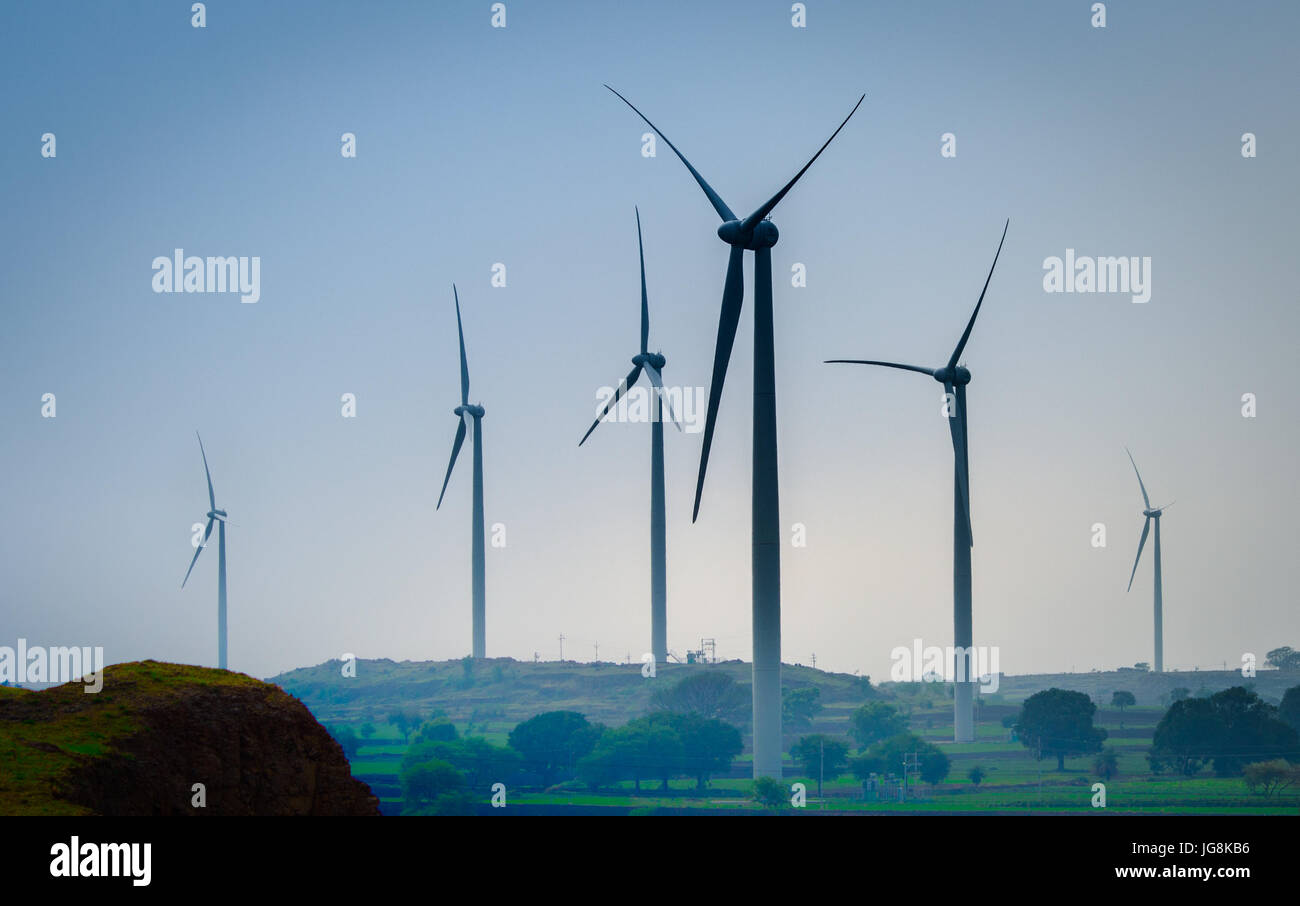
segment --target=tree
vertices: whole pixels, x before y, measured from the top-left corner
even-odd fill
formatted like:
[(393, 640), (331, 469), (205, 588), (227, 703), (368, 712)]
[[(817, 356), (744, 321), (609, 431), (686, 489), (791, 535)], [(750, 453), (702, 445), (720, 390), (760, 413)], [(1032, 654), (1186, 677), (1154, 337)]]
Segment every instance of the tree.
[(402, 735), (404, 740), (408, 739), (412, 730), (420, 725), (421, 719), (417, 712), (410, 708), (395, 708), (388, 714), (388, 722), (396, 728)]
[(869, 702), (856, 709), (850, 717), (849, 733), (861, 750), (865, 749), (872, 744), (906, 732), (908, 725), (907, 719), (896, 707), (880, 702)]
[(467, 737), (462, 739), (419, 741), (413, 743), (404, 756), (402, 764), (404, 768), (431, 761), (440, 761), (450, 764), (462, 774), (469, 789), (481, 791), (494, 782), (505, 782), (512, 779), (522, 764), (521, 756), (512, 749), (493, 744), (479, 737)]
[(661, 790), (668, 791), (670, 778), (684, 772), (684, 747), (678, 731), (683, 715), (666, 712), (656, 712), (631, 721), (623, 729), (636, 733), (639, 744), (639, 761), (648, 775), (661, 781)]
[(682, 772), (696, 777), (696, 788), (701, 791), (705, 788), (711, 775), (729, 770), (733, 760), (743, 752), (743, 741), (740, 731), (735, 727), (717, 718), (705, 718), (697, 714), (673, 715), (673, 726), (682, 743)]
[(1104, 780), (1108, 781), (1119, 773), (1118, 766), (1118, 752), (1114, 747), (1106, 746), (1094, 757), (1093, 768), (1095, 773)]
[(782, 782), (767, 776), (754, 779), (751, 798), (761, 806), (767, 809), (775, 811), (783, 808), (788, 802), (788, 793)]
[(820, 688), (815, 686), (799, 689), (784, 689), (782, 698), (783, 728), (790, 729), (810, 727), (814, 718), (823, 709), (820, 700)]
[(1270, 761), (1253, 763), (1243, 767), (1244, 782), (1250, 792), (1259, 794), (1268, 799), (1300, 780), (1300, 768), (1295, 767), (1282, 758)]
[(971, 768), (967, 773), (968, 780), (977, 787), (981, 784), (986, 775), (985, 769), (978, 765)]
[(579, 759), (591, 752), (604, 727), (589, 723), (584, 715), (577, 712), (560, 710), (539, 714), (517, 725), (508, 735), (509, 746), (521, 755), (525, 764), (540, 775), (544, 787), (552, 785), (560, 773), (571, 773)]
[(1111, 706), (1119, 709), (1121, 713), (1120, 727), (1123, 728), (1123, 714), (1126, 708), (1136, 704), (1136, 698), (1132, 693), (1125, 690), (1117, 690), (1112, 693)]
[(1158, 773), (1170, 767), (1182, 776), (1192, 776), (1213, 757), (1217, 742), (1223, 733), (1223, 726), (1208, 698), (1185, 698), (1173, 703), (1162, 717), (1153, 734), (1153, 740), (1148, 759), (1154, 772)]
[(1214, 770), (1217, 777), (1239, 776), (1247, 763), (1295, 755), (1300, 747), (1300, 738), (1295, 729), (1278, 719), (1278, 708), (1265, 702), (1252, 690), (1242, 687), (1233, 687), (1216, 693), (1208, 699), (1223, 722), (1223, 734), (1214, 755)]
[(1300, 652), (1295, 651), (1289, 646), (1283, 646), (1269, 651), (1266, 655), (1266, 663), (1282, 670), (1300, 669)]
[(453, 741), (459, 737), (454, 724), (445, 718), (438, 718), (423, 723), (415, 735), (415, 742)]
[(681, 713), (697, 713), (706, 718), (715, 718), (735, 723), (743, 722), (753, 706), (749, 689), (740, 687), (729, 675), (710, 669), (687, 676), (668, 688), (656, 690), (651, 699), (651, 708)]
[(1176, 687), (1170, 691), (1169, 696), (1171, 703), (1180, 701), (1191, 697), (1191, 690), (1186, 687)]
[(443, 761), (434, 760), (404, 766), (400, 774), (405, 814), (471, 814), (473, 810), (472, 800), (465, 790), (465, 779), (453, 765)]
[(636, 791), (640, 793), (642, 780), (660, 777), (666, 787), (666, 777), (672, 772), (676, 759), (680, 757), (680, 740), (665, 726), (652, 727), (630, 724), (623, 727), (606, 730), (600, 737), (591, 753), (580, 759), (577, 765), (577, 775), (594, 789), (625, 779), (633, 779)]
[(349, 726), (327, 726), (327, 732), (338, 742), (349, 761), (355, 757), (360, 747), (360, 740), (355, 732)]
[(1093, 717), (1097, 707), (1085, 693), (1053, 688), (1036, 693), (1024, 701), (1015, 728), (1022, 744), (1036, 753), (1037, 757), (1056, 756), (1059, 771), (1063, 771), (1065, 757), (1099, 752), (1108, 732), (1093, 726)]
[(1278, 709), (1261, 700), (1256, 693), (1243, 687), (1233, 687), (1204, 698), (1192, 698), (1173, 703), (1155, 729), (1148, 758), (1155, 771), (1171, 766), (1186, 776), (1194, 775), (1204, 764), (1213, 761), (1215, 774), (1222, 777), (1240, 775), (1246, 764), (1295, 754), (1300, 747), (1300, 737), (1295, 729), (1278, 718)]
[(1285, 691), (1278, 708), (1278, 718), (1296, 730), (1300, 730), (1300, 685), (1289, 688)]
[(360, 734), (362, 738), (368, 740), (375, 735), (376, 729), (373, 723), (368, 721), (360, 727)]
[(803, 769), (806, 776), (817, 779), (817, 796), (822, 797), (822, 779), (834, 780), (847, 770), (848, 764), (849, 746), (844, 740), (822, 734), (802, 736), (791, 750), (791, 756)]
[(921, 779), (930, 784), (938, 783), (947, 777), (951, 766), (947, 755), (936, 746), (909, 732), (904, 732), (874, 744), (862, 755), (850, 761), (849, 768), (858, 779), (867, 779), (871, 773), (903, 775), (905, 760), (910, 765), (910, 756), (914, 754)]
[(1139, 662), (1134, 665), (1134, 669), (1141, 671), (1150, 671), (1150, 662)]

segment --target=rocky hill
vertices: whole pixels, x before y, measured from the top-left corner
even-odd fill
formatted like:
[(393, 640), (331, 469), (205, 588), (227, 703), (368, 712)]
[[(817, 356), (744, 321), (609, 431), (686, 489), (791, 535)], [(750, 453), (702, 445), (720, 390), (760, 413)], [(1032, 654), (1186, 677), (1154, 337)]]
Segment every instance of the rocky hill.
[[(343, 751), (300, 701), (273, 685), (229, 671), (147, 661), (106, 667), (102, 691), (88, 695), (80, 682), (37, 691), (0, 686), (0, 814), (207, 815), (378, 815), (378, 802), (366, 785), (353, 778)], [(202, 784), (205, 805), (197, 808), (195, 784)]]

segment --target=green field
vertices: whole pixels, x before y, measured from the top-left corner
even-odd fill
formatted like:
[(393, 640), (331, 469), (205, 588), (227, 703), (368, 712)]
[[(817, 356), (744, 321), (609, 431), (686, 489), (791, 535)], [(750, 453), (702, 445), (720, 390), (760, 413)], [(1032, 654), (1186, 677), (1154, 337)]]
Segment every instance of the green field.
[[(894, 790), (888, 799), (865, 795), (861, 783), (850, 775), (826, 781), (819, 799), (815, 779), (799, 777), (787, 753), (785, 782), (807, 785), (807, 811), (891, 813), (906, 812), (1018, 814), (1044, 813), (1239, 814), (1298, 813), (1300, 788), (1267, 798), (1249, 792), (1240, 778), (1214, 778), (1208, 769), (1191, 778), (1152, 774), (1146, 758), (1154, 729), (1166, 707), (1160, 698), (1176, 687), (1212, 691), (1243, 683), (1236, 673), (1149, 674), (1132, 671), (1003, 678), (998, 694), (978, 697), (976, 743), (953, 744), (951, 703), (942, 684), (887, 684), (866, 688), (857, 677), (785, 665), (782, 683), (788, 688), (819, 687), (823, 708), (809, 727), (786, 732), (785, 749), (807, 732), (847, 737), (850, 714), (866, 700), (885, 700), (908, 711), (911, 732), (940, 747), (952, 762), (948, 779), (932, 786), (917, 782), (902, 803)], [(638, 665), (516, 662), (502, 659), (477, 663), (470, 674), (460, 661), (433, 663), (359, 662), (357, 678), (342, 679), (333, 663), (298, 671), (273, 679), (304, 700), (322, 722), (357, 727), (368, 721), (377, 729), (374, 737), (363, 742), (352, 761), (353, 773), (368, 782), (393, 811), (400, 804), (399, 770), (405, 745), (401, 734), (385, 720), (393, 707), (413, 707), (420, 713), (443, 712), (462, 735), (474, 735), (503, 746), (513, 725), (543, 711), (569, 709), (614, 727), (647, 712), (652, 685), (703, 670), (725, 670), (740, 684), (748, 685), (750, 665), (737, 661), (707, 666), (668, 665), (653, 681), (642, 677)], [(1104, 703), (1117, 688), (1134, 692), (1140, 703), (1123, 711), (1102, 705), (1094, 718), (1119, 756), (1119, 774), (1106, 783), (1106, 808), (1093, 808), (1093, 757), (1069, 758), (1059, 773), (1055, 759), (1037, 760), (1002, 724), (1029, 694), (1052, 686), (1086, 691)], [(687, 779), (673, 780), (666, 791), (644, 781), (639, 795), (628, 782), (595, 793), (572, 783), (545, 791), (510, 791), (509, 804), (556, 808), (751, 810), (748, 737), (745, 751), (735, 762), (731, 776), (714, 777), (702, 793)], [(1254, 683), (1259, 694), (1276, 698), (1300, 677), (1273, 671)], [(986, 774), (978, 787), (966, 776), (977, 764)]]

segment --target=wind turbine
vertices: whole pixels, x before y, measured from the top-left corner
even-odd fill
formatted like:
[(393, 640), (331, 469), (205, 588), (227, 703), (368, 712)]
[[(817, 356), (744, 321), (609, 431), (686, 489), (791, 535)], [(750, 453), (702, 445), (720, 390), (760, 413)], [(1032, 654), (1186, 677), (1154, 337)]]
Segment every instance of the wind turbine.
[(1144, 511), (1145, 521), (1127, 591), (1131, 589), (1138, 564), (1153, 521), (1155, 529), (1154, 547), (1154, 672), (1163, 672), (1162, 599), (1162, 578), (1160, 532), (1160, 517), (1172, 502), (1161, 507), (1153, 508), (1135, 462), (1130, 452), (1125, 448), (1137, 475), (1144, 502)]
[(459, 342), (461, 390), (461, 404), (453, 410), (459, 421), (447, 470), (436, 509), (440, 508), (451, 474), (467, 433), (467, 417), (473, 419), (473, 444), (474, 450), (473, 471), (472, 554), (472, 656), (477, 659), (485, 658), (485, 571), (481, 420), (486, 412), (481, 405), (473, 405), (468, 402), (469, 376), (457, 291), (453, 283)]
[(954, 454), (954, 499), (953, 568), (955, 675), (954, 704), (954, 741), (959, 742), (974, 742), (973, 686), (977, 678), (971, 675), (973, 646), (971, 574), (971, 551), (973, 540), (970, 507), (966, 388), (972, 375), (959, 361), (969, 339), (996, 265), (1010, 221), (1006, 224), (992, 265), (976, 306), (963, 333), (946, 364), (936, 369), (876, 360), (828, 360), (828, 363), (847, 363), (880, 366), (927, 374), (944, 386), (946, 407)]
[(782, 777), (782, 708), (780, 678), (780, 529), (778, 488), (771, 251), (780, 234), (768, 216), (859, 108), (865, 95), (807, 164), (778, 192), (747, 217), (739, 219), (670, 140), (629, 101), (611, 87), (606, 85), (664, 140), (690, 172), (722, 220), (716, 233), (731, 248), (723, 293), (692, 521), (697, 519), (723, 385), (742, 310), (743, 294), (743, 251), (755, 251), (752, 476), (752, 568), (754, 777)]
[(204, 464), (210, 503), (203, 539), (196, 549), (182, 584), (184, 588), (199, 556), (211, 535), (214, 523), (219, 524), (218, 533), (218, 668), (227, 670), (227, 598), (225, 533), (227, 512), (216, 507), (213, 485), (201, 438), (196, 430), (200, 446)]
[[(656, 664), (667, 663), (666, 626), (666, 535), (663, 444), (663, 428), (661, 419), (655, 415), (651, 420), (651, 633), (652, 642), (651, 649)], [(638, 208), (636, 212), (641, 272), (641, 311), (640, 352), (632, 358), (633, 369), (616, 389), (613, 397), (603, 406), (592, 425), (580, 441), (580, 447), (618, 401), (637, 381), (644, 370), (657, 394), (668, 407), (669, 415), (680, 430), (662, 381), (662, 371), (667, 360), (660, 353), (648, 353), (649, 319), (643, 248)]]

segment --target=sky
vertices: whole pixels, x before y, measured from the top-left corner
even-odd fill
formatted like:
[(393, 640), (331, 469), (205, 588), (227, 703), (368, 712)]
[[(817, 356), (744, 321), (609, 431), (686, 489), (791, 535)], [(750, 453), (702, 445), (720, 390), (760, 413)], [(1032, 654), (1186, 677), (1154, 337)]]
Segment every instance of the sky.
[[(1102, 669), (1152, 660), (1152, 545), (1125, 592), (1144, 516), (1127, 444), (1156, 504), (1177, 500), (1162, 520), (1165, 667), (1208, 669), (1299, 640), (1293, 350), (1300, 337), (1295, 94), (1300, 9), (1290, 2), (1108, 4), (1106, 28), (1093, 28), (1089, 2), (806, 3), (806, 28), (792, 27), (790, 2), (515, 3), (495, 29), (489, 2), (208, 3), (205, 28), (192, 28), (188, 3), (6, 3), (0, 15), (3, 328), (0, 332), (0, 645), (103, 645), (108, 663), (147, 659), (216, 664), (216, 555), (208, 550), (180, 588), (208, 502), (195, 430), (201, 431), (228, 529), (230, 667), (259, 677), (341, 656), (422, 660), (461, 657), (470, 651), (470, 452), (467, 447), (435, 512), (460, 403), (452, 282), (459, 288), (474, 402), (482, 403), (487, 524), (504, 526), (505, 547), (487, 547), (487, 655), (529, 658), (593, 659), (636, 660), (649, 648), (649, 424), (607, 423), (579, 450), (602, 387), (615, 385), (639, 347), (636, 205), (644, 234), (652, 349), (664, 353), (669, 386), (708, 388), (727, 253), (713, 209), (667, 146), (642, 156), (644, 124), (601, 85), (610, 83), (656, 122), (742, 218), (789, 180), (865, 93), (863, 106), (772, 216), (782, 233), (773, 254), (782, 546), (783, 661), (886, 678), (895, 646), (952, 644), (952, 452), (937, 383), (914, 373), (822, 364), (841, 356), (943, 365), (972, 312), (1007, 218), (1007, 240), (968, 348), (975, 644), (998, 647), (1006, 673)], [(750, 658), (750, 445), (753, 259), (745, 256), (746, 303), (722, 402), (699, 521), (690, 519), (702, 434), (666, 431), (668, 646), (680, 655), (712, 637), (721, 659)], [(216, 293), (154, 293), (152, 261), (181, 247), (189, 255), (259, 257), (261, 300)], [(1045, 259), (1075, 254), (1150, 258), (1151, 297), (1044, 292)], [(340, 154), (346, 132), (356, 135), (356, 158)]]

